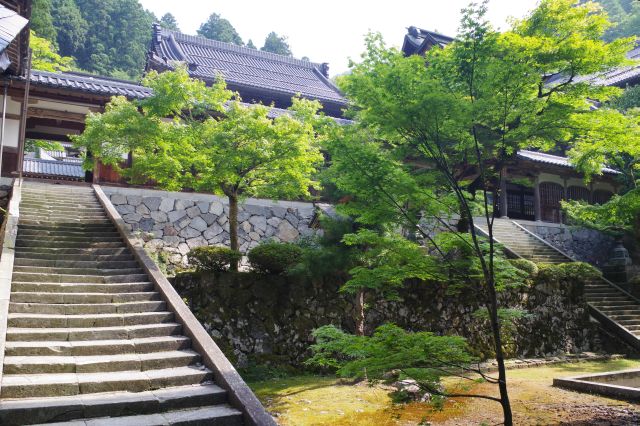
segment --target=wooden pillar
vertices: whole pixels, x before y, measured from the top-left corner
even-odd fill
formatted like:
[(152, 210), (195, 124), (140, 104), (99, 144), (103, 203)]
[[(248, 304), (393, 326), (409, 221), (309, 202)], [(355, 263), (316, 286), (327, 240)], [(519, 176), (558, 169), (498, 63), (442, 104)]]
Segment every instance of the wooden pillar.
[(541, 208), (540, 185), (540, 181), (539, 176), (536, 176), (534, 180), (534, 210), (535, 220), (537, 221), (541, 221), (542, 219)]
[[(564, 177), (563, 182), (563, 190), (564, 188), (563, 195), (563, 200), (568, 200), (568, 179)], [(565, 223), (565, 218), (562, 210), (561, 208), (559, 212), (560, 222), (561, 224)]]
[(500, 203), (500, 217), (504, 218), (508, 218), (507, 190), (507, 172), (505, 167), (501, 172), (500, 187), (500, 198), (499, 196)]

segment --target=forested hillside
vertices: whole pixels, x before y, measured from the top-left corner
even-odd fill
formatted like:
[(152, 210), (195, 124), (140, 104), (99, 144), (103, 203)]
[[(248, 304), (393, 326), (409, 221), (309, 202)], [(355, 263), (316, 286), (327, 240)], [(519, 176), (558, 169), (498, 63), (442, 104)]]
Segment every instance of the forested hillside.
[(640, 36), (640, 1), (634, 0), (599, 0), (599, 2), (608, 13), (610, 18), (616, 25), (607, 31), (605, 38), (608, 41), (621, 37), (634, 36)]
[[(34, 0), (31, 27), (37, 35), (51, 42), (60, 55), (74, 58), (74, 68), (93, 73), (129, 79), (138, 79), (142, 74), (146, 58), (145, 55), (150, 41), (153, 22), (159, 22), (163, 27), (174, 30), (179, 30), (179, 25), (174, 16), (168, 13), (158, 19), (152, 12), (145, 10), (137, 0)], [(218, 14), (213, 13), (203, 22), (198, 31), (199, 35), (212, 39), (241, 45), (245, 45), (244, 41), (229, 21)], [(266, 37), (262, 50), (292, 56), (286, 37), (271, 31)], [(252, 40), (248, 40), (246, 47), (256, 48)]]

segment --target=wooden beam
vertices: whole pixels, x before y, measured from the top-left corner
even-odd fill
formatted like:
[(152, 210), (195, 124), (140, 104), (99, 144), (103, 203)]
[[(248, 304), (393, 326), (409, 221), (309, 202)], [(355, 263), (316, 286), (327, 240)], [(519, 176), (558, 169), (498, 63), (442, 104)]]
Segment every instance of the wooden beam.
[(70, 112), (53, 110), (49, 109), (34, 107), (28, 107), (28, 118), (43, 118), (59, 120), (74, 122), (80, 122), (84, 123), (86, 118), (85, 114)]

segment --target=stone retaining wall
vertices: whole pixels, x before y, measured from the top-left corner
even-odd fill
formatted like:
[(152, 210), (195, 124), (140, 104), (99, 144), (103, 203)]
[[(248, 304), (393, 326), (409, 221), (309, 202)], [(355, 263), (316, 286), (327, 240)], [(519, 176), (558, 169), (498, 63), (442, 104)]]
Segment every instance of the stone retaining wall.
[[(131, 230), (140, 234), (145, 243), (145, 248), (150, 252), (164, 254), (163, 260), (168, 263), (169, 269), (179, 266), (186, 266), (187, 259), (186, 255), (190, 249), (200, 246), (229, 246), (228, 202), (226, 198), (208, 194), (172, 192), (144, 189), (102, 186), (103, 190)], [(290, 242), (297, 240), (301, 236), (310, 236), (316, 231), (310, 227), (315, 214), (315, 208), (312, 203), (281, 201), (274, 201), (250, 198), (240, 205), (238, 219), (239, 226), (238, 235), (241, 252), (245, 253), (262, 241), (267, 240)]]
[[(244, 272), (236, 273), (230, 272), (221, 274), (179, 273), (173, 281), (174, 286), (228, 357), (238, 366), (242, 367), (253, 361), (260, 364), (271, 362), (298, 366), (309, 354), (309, 345), (313, 342), (312, 331), (322, 325), (333, 324), (349, 332), (354, 332), (354, 296), (339, 292), (341, 280), (331, 276), (309, 278), (292, 276), (268, 276)], [(502, 308), (523, 309), (528, 314), (517, 322), (515, 329), (504, 333), (505, 348), (510, 355), (536, 357), (593, 350), (597, 343), (595, 328), (590, 322), (583, 290), (583, 283), (565, 272), (568, 266), (550, 266), (545, 279), (536, 280), (529, 285), (504, 291), (499, 298)], [(411, 331), (431, 331), (437, 334), (454, 334), (466, 337), (477, 354), (483, 357), (491, 357), (492, 339), (488, 323), (474, 314), (483, 305), (477, 293), (470, 287), (457, 292), (445, 283), (427, 282), (411, 282), (399, 290), (399, 299), (390, 301), (371, 293), (367, 295), (366, 334), (371, 333), (374, 328), (384, 323), (391, 322)]]
[(558, 224), (517, 220), (521, 225), (555, 247), (561, 250), (577, 260), (585, 262), (601, 267), (608, 261), (616, 242), (613, 238), (598, 231), (581, 227), (577, 227)]

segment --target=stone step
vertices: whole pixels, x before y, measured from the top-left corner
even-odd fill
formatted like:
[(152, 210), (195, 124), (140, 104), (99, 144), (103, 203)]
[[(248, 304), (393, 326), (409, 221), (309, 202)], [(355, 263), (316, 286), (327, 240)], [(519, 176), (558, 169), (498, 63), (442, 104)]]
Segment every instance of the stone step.
[(112, 229), (82, 230), (54, 230), (32, 229), (28, 229), (18, 228), (18, 237), (27, 236), (33, 236), (40, 237), (44, 236), (61, 237), (80, 237), (89, 236), (120, 237), (121, 235), (116, 230)]
[(82, 207), (80, 211), (78, 209), (65, 211), (63, 210), (53, 210), (29, 208), (20, 208), (20, 217), (34, 218), (43, 217), (61, 217), (75, 219), (94, 218), (102, 218), (107, 217), (103, 209)]
[(141, 282), (119, 283), (68, 283), (26, 282), (12, 281), (12, 291), (21, 292), (59, 293), (121, 293), (144, 292), (153, 291), (155, 288), (153, 283), (147, 281)]
[(588, 300), (588, 303), (600, 311), (605, 310), (613, 310), (631, 308), (638, 306), (637, 302), (628, 301), (630, 302), (614, 303), (608, 302), (594, 301)]
[[(46, 247), (16, 247), (16, 254), (32, 255), (36, 256), (43, 255), (52, 255), (56, 258), (55, 256), (66, 255), (94, 256), (105, 255), (113, 256), (118, 255), (130, 255), (131, 253), (127, 247), (122, 246), (115, 248), (68, 248)], [(77, 259), (80, 260), (93, 260), (91, 259)], [(62, 260), (66, 260), (63, 257)]]
[(35, 240), (40, 241), (42, 246), (51, 246), (56, 247), (61, 242), (78, 242), (82, 243), (103, 242), (117, 242), (121, 244), (123, 243), (122, 239), (119, 235), (99, 236), (88, 233), (72, 236), (56, 236), (40, 235), (42, 236), (34, 235), (23, 235), (19, 233), (17, 238), (20, 240)]
[(3, 374), (40, 374), (83, 373), (126, 371), (145, 371), (155, 369), (164, 369), (189, 366), (200, 363), (201, 359), (199, 354), (191, 350), (180, 350), (182, 351), (159, 352), (136, 354), (69, 356), (8, 356), (4, 358)]
[(38, 225), (22, 224), (19, 225), (19, 232), (24, 230), (41, 231), (50, 231), (59, 232), (63, 231), (78, 232), (88, 232), (117, 231), (113, 223), (108, 223), (106, 224), (79, 224), (65, 225), (43, 224)]
[(116, 293), (53, 293), (31, 292), (12, 292), (10, 298), (11, 302), (18, 303), (33, 303), (56, 304), (91, 304), (140, 302), (159, 301), (160, 297), (159, 293), (152, 291), (150, 292)]
[(609, 316), (618, 315), (634, 315), (640, 317), (640, 305), (639, 305), (629, 309), (618, 308), (598, 309), (602, 312)]
[(136, 267), (130, 268), (111, 268), (107, 269), (91, 268), (81, 268), (73, 267), (69, 268), (61, 267), (25, 266), (14, 266), (14, 273), (32, 273), (52, 275), (72, 275), (95, 276), (133, 275), (139, 275), (144, 274), (143, 270), (136, 265)]
[(13, 272), (13, 281), (26, 282), (64, 283), (126, 283), (145, 282), (148, 278), (146, 274), (134, 274), (112, 275), (107, 276), (93, 275), (56, 274), (21, 272)]
[(96, 314), (136, 313), (166, 311), (166, 303), (163, 301), (148, 301), (144, 302), (108, 303), (72, 304), (25, 303), (17, 302), (10, 302), (9, 307), (9, 313), (25, 313), (44, 314), (67, 315)]
[(8, 327), (31, 328), (98, 327), (108, 327), (134, 325), (169, 322), (173, 321), (175, 315), (171, 312), (144, 312), (140, 313), (97, 314), (79, 314), (73, 315), (21, 313), (8, 313)]
[(21, 267), (36, 267), (59, 268), (80, 268), (103, 269), (114, 269), (118, 268), (129, 269), (138, 268), (138, 263), (134, 260), (95, 261), (87, 260), (83, 261), (77, 260), (36, 259), (18, 258), (14, 260), (14, 266)]
[(112, 241), (106, 242), (86, 240), (87, 241), (53, 241), (34, 239), (28, 239), (23, 237), (16, 240), (16, 248), (21, 247), (29, 248), (33, 247), (38, 248), (75, 248), (79, 249), (92, 248), (122, 248), (123, 244), (122, 241)]
[(41, 207), (46, 207), (66, 209), (71, 209), (75, 207), (82, 207), (87, 206), (98, 207), (100, 204), (95, 197), (82, 197), (71, 199), (65, 199), (61, 197), (36, 197), (29, 195), (23, 195), (21, 202), (21, 205)]
[[(216, 405), (225, 403), (227, 399), (227, 392), (213, 384), (177, 387), (134, 393), (129, 392), (113, 393), (104, 393), (89, 395), (81, 395), (80, 400), (75, 396), (32, 399), (8, 400), (0, 402), (0, 424), (7, 426), (18, 426), (56, 422), (66, 422), (82, 418), (131, 416), (136, 415), (162, 413), (179, 409), (199, 408), (208, 405)], [(137, 421), (131, 423), (119, 423), (139, 426), (144, 423)], [(225, 425), (232, 425), (229, 423), (221, 423)], [(216, 424), (210, 422), (204, 424)]]
[[(239, 426), (244, 425), (243, 417), (241, 412), (226, 404), (224, 405), (218, 405), (171, 411), (164, 413), (118, 417), (113, 417), (93, 419), (87, 419), (86, 422), (78, 423), (74, 422), (73, 426), (95, 425), (106, 426), (122, 426), (126, 425), (145, 426), (155, 426), (176, 425), (185, 426), (189, 425), (228, 426)], [(55, 423), (48, 426), (57, 426), (63, 425), (71, 426), (67, 423)]]
[[(119, 261), (130, 261), (134, 259), (127, 248), (116, 251), (111, 251), (117, 254), (91, 254), (69, 253), (59, 253), (60, 249), (57, 253), (50, 251), (46, 252), (42, 251), (18, 250), (16, 252), (16, 260), (21, 259), (32, 261), (59, 261), (63, 262), (70, 261), (104, 262)], [(99, 251), (87, 252), (90, 253), (99, 253), (104, 251), (99, 249)]]
[(212, 372), (204, 367), (189, 366), (176, 368), (141, 371), (132, 371), (87, 373), (41, 374), (14, 375), (6, 374), (2, 376), (1, 398), (28, 398), (73, 395), (93, 393), (121, 391), (140, 392), (166, 387), (191, 385), (202, 383), (210, 383), (212, 379)]
[(640, 317), (638, 318), (637, 318), (633, 317), (635, 318), (623, 319), (615, 319), (616, 322), (624, 326), (640, 326)]
[(108, 226), (113, 224), (109, 219), (95, 219), (89, 220), (71, 219), (67, 217), (62, 217), (61, 220), (54, 220), (50, 218), (44, 218), (40, 219), (36, 218), (32, 219), (21, 218), (19, 220), (19, 226), (29, 225), (34, 226), (42, 226), (53, 227), (57, 226), (64, 227), (87, 226), (95, 225), (100, 226)]
[(118, 353), (119, 348), (126, 351), (122, 353), (150, 352), (153, 347), (157, 351), (161, 351), (182, 349), (190, 346), (189, 338), (179, 335), (182, 329), (181, 324), (168, 322), (161, 324), (147, 324), (130, 326), (78, 328), (49, 328), (41, 329), (8, 327), (7, 332), (7, 344), (7, 354), (18, 355), (90, 355), (103, 353), (108, 354)]
[(28, 202), (23, 201), (20, 205), (20, 212), (27, 211), (33, 211), (58, 212), (58, 211), (72, 214), (77, 213), (82, 213), (92, 211), (103, 213), (104, 211), (101, 205), (96, 201), (92, 203), (77, 203), (73, 206), (65, 205), (55, 205), (51, 203), (41, 202), (36, 202), (32, 201)]

